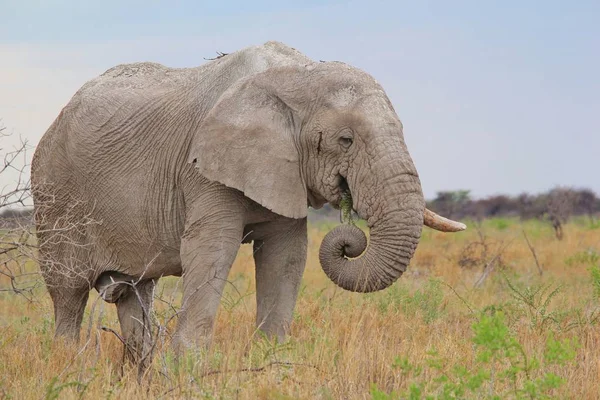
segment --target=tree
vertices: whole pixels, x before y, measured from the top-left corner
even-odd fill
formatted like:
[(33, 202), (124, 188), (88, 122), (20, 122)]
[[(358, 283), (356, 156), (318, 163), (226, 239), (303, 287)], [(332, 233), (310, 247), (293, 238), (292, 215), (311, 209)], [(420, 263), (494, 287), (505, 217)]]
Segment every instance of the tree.
[(573, 213), (577, 199), (576, 192), (568, 188), (559, 188), (552, 189), (548, 195), (547, 207), (546, 211), (549, 219), (554, 229), (557, 239), (562, 240), (563, 236), (564, 236), (562, 227), (563, 225)]
[(437, 192), (436, 198), (432, 201), (432, 209), (444, 216), (451, 219), (454, 217), (464, 215), (464, 211), (463, 209), (470, 200), (469, 196), (470, 190), (458, 190), (456, 191), (447, 191)]
[(583, 214), (587, 215), (591, 222), (593, 220), (595, 212), (600, 211), (600, 199), (597, 198), (594, 192), (588, 189), (582, 189), (578, 191), (576, 203), (576, 212), (579, 214)]

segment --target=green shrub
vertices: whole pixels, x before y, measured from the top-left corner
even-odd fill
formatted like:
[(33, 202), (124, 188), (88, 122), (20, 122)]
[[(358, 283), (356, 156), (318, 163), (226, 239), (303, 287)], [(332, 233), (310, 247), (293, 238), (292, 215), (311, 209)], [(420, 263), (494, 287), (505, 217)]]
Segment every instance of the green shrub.
[(495, 218), (491, 220), (490, 221), (491, 225), (497, 230), (501, 231), (506, 230), (509, 226), (510, 228), (511, 224), (509, 220), (504, 218)]
[(595, 300), (596, 300), (600, 299), (600, 267), (596, 266), (592, 266), (590, 269), (591, 278), (591, 282), (593, 289), (593, 296)]
[(590, 265), (594, 266), (600, 264), (600, 254), (596, 250), (592, 248), (587, 249), (576, 253), (572, 255), (565, 259), (565, 263), (567, 266), (586, 265)]
[(372, 399), (443, 399), (472, 398), (492, 399), (521, 398), (538, 399), (548, 398), (566, 381), (561, 377), (546, 370), (553, 366), (566, 364), (575, 359), (578, 342), (573, 339), (556, 340), (551, 334), (547, 338), (542, 358), (527, 353), (524, 347), (511, 332), (505, 321), (505, 314), (500, 311), (490, 315), (482, 313), (472, 327), (472, 341), (475, 348), (476, 359), (472, 365), (447, 368), (450, 362), (434, 350), (428, 351), (428, 357), (423, 365), (412, 364), (406, 359), (397, 358), (392, 365), (393, 369), (399, 370), (405, 379), (411, 381), (409, 389), (403, 393), (384, 393), (375, 385), (370, 386)]

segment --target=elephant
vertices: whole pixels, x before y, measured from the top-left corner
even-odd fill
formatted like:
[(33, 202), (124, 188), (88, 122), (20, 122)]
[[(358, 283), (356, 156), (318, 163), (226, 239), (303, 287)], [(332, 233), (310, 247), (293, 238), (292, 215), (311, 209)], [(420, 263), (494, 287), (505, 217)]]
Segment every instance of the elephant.
[(281, 42), (269, 42), (224, 55), (195, 68), (171, 68), (148, 62), (118, 65), (81, 86), (41, 138), (32, 160), (31, 177), (41, 272), (54, 306), (55, 337), (78, 342), (84, 311), (91, 289), (96, 289), (105, 301), (116, 304), (122, 336), (135, 361), (148, 349), (149, 318), (155, 282), (163, 276), (182, 276), (182, 303), (171, 345), (183, 351), (210, 344), (215, 316), (230, 268), (242, 243), (253, 244), (256, 282), (256, 327), (270, 338), (283, 340), (288, 334), (307, 256), (307, 208), (319, 208), (327, 203), (338, 209), (343, 195), (351, 194), (353, 211), (368, 224), (370, 239), (353, 224), (342, 224), (329, 231), (320, 245), (319, 258), (323, 271), (337, 285), (349, 291), (374, 292), (391, 286), (405, 271), (419, 242), (423, 225), (448, 233), (463, 230), (465, 225), (444, 218), (426, 209), (420, 180), (404, 140), (402, 124), (381, 85), (370, 74), (341, 62), (317, 62)]

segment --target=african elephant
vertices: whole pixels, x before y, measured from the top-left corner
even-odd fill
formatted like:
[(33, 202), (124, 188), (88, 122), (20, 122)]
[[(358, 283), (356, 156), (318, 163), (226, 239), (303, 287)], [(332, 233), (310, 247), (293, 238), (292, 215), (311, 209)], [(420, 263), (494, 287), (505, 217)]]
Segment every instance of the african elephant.
[(387, 288), (403, 274), (418, 244), (423, 224), (444, 231), (459, 231), (465, 227), (426, 210), (418, 175), (404, 141), (402, 125), (382, 87), (369, 74), (340, 62), (315, 62), (294, 49), (275, 41), (231, 53), (196, 68), (172, 69), (151, 62), (115, 66), (83, 86), (67, 104), (40, 141), (32, 161), (32, 186), (41, 259), (40, 267), (54, 305), (56, 336), (78, 340), (83, 313), (91, 289), (95, 287), (106, 301), (116, 303), (123, 337), (139, 357), (146, 345), (147, 320), (144, 311), (151, 307), (154, 282), (162, 276), (183, 276), (183, 301), (173, 341), (177, 348), (197, 347), (210, 341), (215, 316), (228, 273), (242, 242), (253, 242), (256, 271), (257, 326), (270, 337), (283, 338), (288, 331), (306, 260), (307, 234), (307, 207), (320, 208), (327, 202), (337, 209), (344, 193), (350, 191), (355, 212), (370, 226), (370, 244), (361, 230), (349, 224), (338, 226), (326, 235), (320, 249), (320, 263), (329, 278), (347, 291), (371, 292)]

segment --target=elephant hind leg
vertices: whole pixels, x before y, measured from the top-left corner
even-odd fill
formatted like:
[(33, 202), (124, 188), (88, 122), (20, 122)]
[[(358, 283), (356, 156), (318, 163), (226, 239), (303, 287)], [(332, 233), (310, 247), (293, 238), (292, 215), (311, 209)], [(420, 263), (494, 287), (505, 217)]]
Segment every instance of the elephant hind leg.
[(124, 291), (116, 301), (117, 310), (120, 323), (123, 340), (125, 341), (124, 356), (126, 360), (142, 367), (149, 364), (151, 360), (152, 338), (152, 328), (151, 321), (152, 303), (155, 284), (155, 280), (150, 279), (131, 285), (127, 285), (127, 290)]
[(48, 288), (53, 302), (55, 319), (55, 338), (62, 338), (75, 343), (79, 342), (80, 332), (81, 325), (85, 309), (89, 296), (89, 287), (79, 288), (71, 288), (63, 287), (61, 288)]

